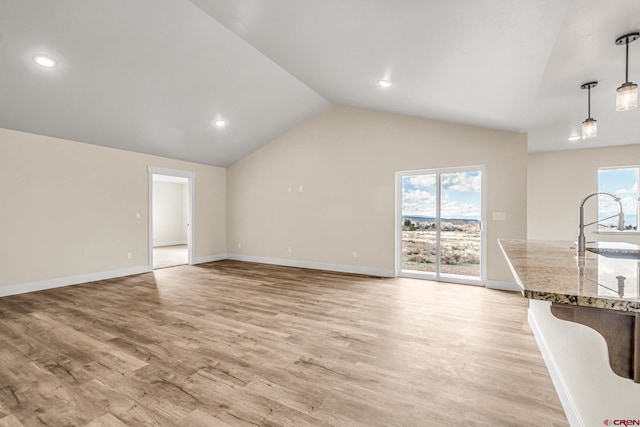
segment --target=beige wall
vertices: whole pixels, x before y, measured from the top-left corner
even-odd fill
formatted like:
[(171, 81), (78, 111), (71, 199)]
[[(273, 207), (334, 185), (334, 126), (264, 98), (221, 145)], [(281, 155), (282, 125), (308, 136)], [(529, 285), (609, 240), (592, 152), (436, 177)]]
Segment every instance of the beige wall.
[[(148, 165), (196, 172), (196, 226), (195, 257), (200, 258), (226, 253), (226, 169), (118, 150), (4, 129), (0, 129), (0, 194), (2, 198), (0, 212), (0, 286), (11, 285), (103, 272), (122, 270), (148, 265)], [(127, 259), (127, 252), (133, 252), (133, 259)], [(136, 213), (140, 213), (142, 219), (136, 219)]]
[[(578, 206), (584, 196), (597, 190), (598, 186), (597, 172), (599, 167), (639, 165), (640, 161), (640, 145), (627, 145), (614, 147), (529, 154), (527, 169), (528, 173), (527, 188), (527, 235), (529, 239), (564, 240), (575, 241), (578, 234)], [(633, 243), (640, 243), (639, 236), (630, 234), (623, 235), (603, 234), (597, 236), (593, 225), (584, 230), (588, 240), (611, 241), (627, 241)], [(592, 198), (585, 203), (585, 222), (593, 222), (597, 217), (597, 198)]]
[[(526, 234), (526, 135), (344, 107), (333, 107), (228, 168), (228, 253), (243, 256), (270, 258), (393, 271), (395, 267), (395, 171), (475, 165), (487, 165), (487, 212), (489, 219), (493, 211), (506, 212), (507, 221), (487, 221), (488, 256), (488, 279), (514, 281), (496, 243), (497, 238), (524, 238)], [(358, 258), (352, 258), (352, 251), (358, 251)]]

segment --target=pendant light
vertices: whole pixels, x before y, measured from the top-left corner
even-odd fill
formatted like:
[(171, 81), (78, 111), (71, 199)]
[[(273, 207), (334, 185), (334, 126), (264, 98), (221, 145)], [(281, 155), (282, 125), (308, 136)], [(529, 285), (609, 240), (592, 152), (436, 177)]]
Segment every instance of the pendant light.
[(588, 89), (588, 118), (583, 121), (582, 126), (582, 138), (585, 139), (595, 138), (597, 135), (597, 121), (591, 117), (590, 108), (590, 90), (598, 85), (598, 81), (594, 81), (580, 85), (581, 89)]
[(629, 44), (635, 41), (640, 37), (640, 33), (634, 32), (622, 36), (616, 39), (616, 45), (626, 45), (626, 57), (625, 82), (617, 89), (616, 104), (616, 111), (624, 111), (631, 110), (637, 107), (638, 103), (638, 93), (637, 84), (628, 81)]

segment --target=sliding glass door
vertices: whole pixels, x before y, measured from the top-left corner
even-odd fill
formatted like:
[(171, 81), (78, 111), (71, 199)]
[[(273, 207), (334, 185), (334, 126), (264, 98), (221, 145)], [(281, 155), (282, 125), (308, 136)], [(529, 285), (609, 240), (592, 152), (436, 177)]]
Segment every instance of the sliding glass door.
[(397, 174), (398, 185), (397, 263), (398, 274), (402, 276), (466, 283), (482, 284), (483, 276), (484, 233), (482, 228), (483, 214), (483, 167), (462, 168), (401, 172)]

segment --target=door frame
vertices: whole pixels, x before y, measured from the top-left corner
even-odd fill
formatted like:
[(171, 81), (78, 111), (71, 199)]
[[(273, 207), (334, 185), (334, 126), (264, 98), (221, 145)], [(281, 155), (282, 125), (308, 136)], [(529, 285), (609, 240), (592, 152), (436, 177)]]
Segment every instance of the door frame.
[[(467, 166), (399, 171), (395, 173), (396, 178), (395, 217), (395, 271), (396, 277), (403, 277), (482, 286), (486, 286), (487, 268), (486, 219), (487, 168), (484, 164)], [(480, 228), (481, 242), (480, 277), (476, 279), (467, 279), (461, 276), (447, 275), (443, 277), (440, 273), (440, 266), (436, 265), (436, 273), (424, 272), (402, 272), (402, 177), (407, 176), (433, 174), (439, 174), (480, 171), (482, 177), (481, 184), (481, 209)], [(437, 179), (436, 194), (436, 207), (437, 235), (440, 235), (440, 207), (441, 203), (440, 179)], [(440, 239), (437, 239), (436, 245), (439, 253)]]
[(151, 166), (149, 164), (148, 169), (149, 191), (149, 216), (148, 220), (149, 226), (149, 253), (148, 257), (150, 270), (153, 271), (153, 175), (162, 175), (187, 178), (188, 182), (188, 194), (189, 198), (188, 203), (188, 244), (188, 265), (194, 264), (195, 226), (195, 180), (196, 176), (195, 172)]

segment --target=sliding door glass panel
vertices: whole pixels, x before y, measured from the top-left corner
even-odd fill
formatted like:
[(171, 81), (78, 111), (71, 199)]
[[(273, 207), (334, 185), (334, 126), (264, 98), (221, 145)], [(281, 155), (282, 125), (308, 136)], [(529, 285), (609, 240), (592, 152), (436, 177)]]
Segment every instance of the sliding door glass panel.
[(444, 173), (440, 175), (440, 273), (444, 275), (467, 276), (479, 278), (481, 274), (480, 264), (481, 246), (481, 171), (469, 171), (468, 172)]
[(437, 225), (436, 221), (437, 203), (437, 185), (436, 174), (424, 174), (420, 175), (402, 177), (402, 202), (401, 255), (402, 271), (436, 272), (437, 260)]

